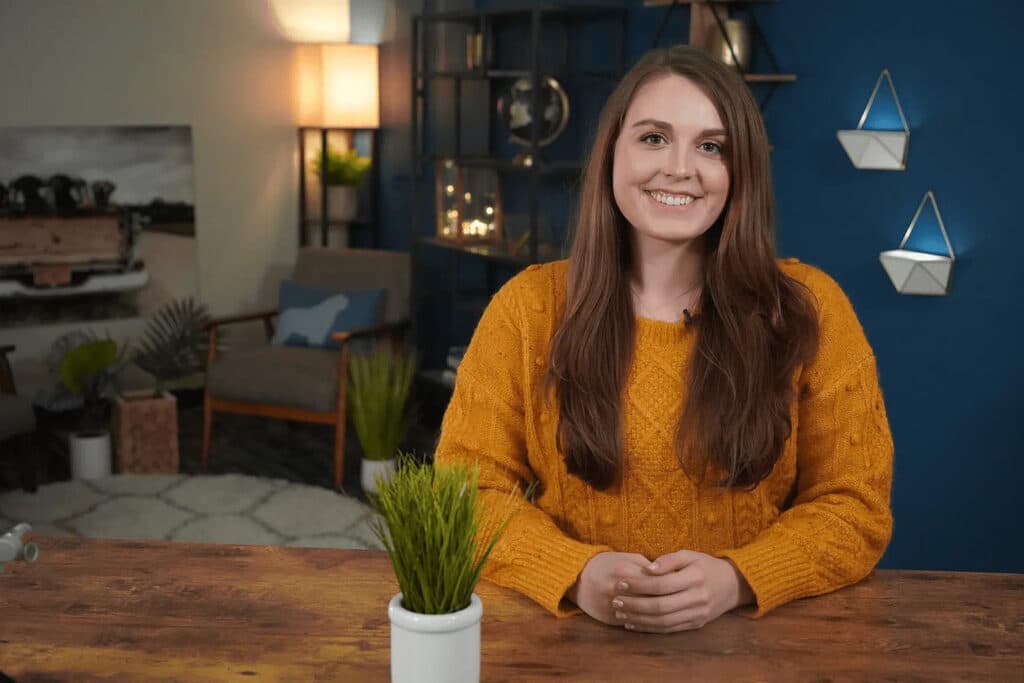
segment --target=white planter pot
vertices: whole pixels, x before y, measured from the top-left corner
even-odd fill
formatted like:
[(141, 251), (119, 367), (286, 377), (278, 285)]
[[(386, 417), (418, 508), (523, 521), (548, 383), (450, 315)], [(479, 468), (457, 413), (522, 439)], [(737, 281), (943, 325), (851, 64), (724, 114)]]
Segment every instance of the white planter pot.
[(367, 493), (377, 494), (377, 489), (376, 482), (377, 476), (382, 474), (386, 479), (390, 479), (396, 469), (396, 463), (394, 459), (380, 461), (363, 458), (361, 469), (361, 485), (364, 492)]
[(71, 475), (73, 479), (96, 479), (111, 475), (111, 440), (109, 431), (85, 431), (72, 433), (69, 437)]
[(398, 593), (389, 603), (388, 614), (391, 625), (391, 683), (480, 683), (480, 623), (482, 616), (482, 603), (476, 594), (472, 594), (470, 606), (458, 612), (440, 615), (427, 615), (410, 612), (401, 606), (402, 594)]
[(347, 222), (355, 220), (357, 214), (358, 198), (357, 188), (353, 186), (335, 185), (328, 187), (328, 218), (332, 220)]

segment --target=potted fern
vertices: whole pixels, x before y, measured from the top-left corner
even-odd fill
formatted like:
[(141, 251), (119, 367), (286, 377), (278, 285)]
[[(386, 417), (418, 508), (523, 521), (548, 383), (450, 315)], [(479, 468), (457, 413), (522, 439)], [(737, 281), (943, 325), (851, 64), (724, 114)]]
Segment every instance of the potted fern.
[(155, 379), (155, 387), (147, 389), (121, 392), (115, 397), (113, 419), (119, 472), (140, 473), (178, 473), (179, 453), (177, 399), (169, 390), (189, 387), (201, 383), (207, 355), (207, 337), (203, 330), (210, 317), (205, 306), (189, 298), (169, 302), (155, 313), (148, 323), (142, 339), (138, 344), (132, 361)]
[(408, 427), (406, 407), (416, 366), (414, 354), (377, 351), (369, 354), (354, 354), (350, 360), (348, 389), (349, 413), (362, 449), (361, 485), (365, 493), (375, 494), (378, 476), (389, 477), (395, 470), (395, 458)]
[(513, 513), (517, 490), (509, 492), (503, 514), (491, 518), (483, 525), (477, 508), (479, 468), (456, 464), (443, 466), (419, 465), (410, 462), (402, 465), (390, 479), (379, 478), (375, 506), (378, 513), (372, 527), (390, 557), (401, 591), (389, 601), (388, 614), (391, 625), (391, 682), (396, 683), (478, 683), (480, 671), (480, 625), (483, 604), (474, 591), (484, 566)]
[(358, 204), (358, 188), (364, 174), (372, 164), (368, 157), (361, 157), (354, 148), (343, 152), (337, 152), (329, 146), (313, 161), (313, 171), (327, 187), (328, 215), (332, 220), (350, 222), (356, 219)]

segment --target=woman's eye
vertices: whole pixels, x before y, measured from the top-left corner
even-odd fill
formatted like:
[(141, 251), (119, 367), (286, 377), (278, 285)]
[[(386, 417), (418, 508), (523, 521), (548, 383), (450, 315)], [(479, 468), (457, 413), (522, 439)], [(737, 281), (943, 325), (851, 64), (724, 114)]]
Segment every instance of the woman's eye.
[(666, 138), (662, 135), (658, 133), (651, 133), (644, 135), (641, 139), (641, 141), (650, 144), (658, 145), (662, 144), (666, 142)]
[(721, 154), (723, 151), (723, 145), (717, 142), (709, 141), (700, 144), (701, 151), (712, 154)]

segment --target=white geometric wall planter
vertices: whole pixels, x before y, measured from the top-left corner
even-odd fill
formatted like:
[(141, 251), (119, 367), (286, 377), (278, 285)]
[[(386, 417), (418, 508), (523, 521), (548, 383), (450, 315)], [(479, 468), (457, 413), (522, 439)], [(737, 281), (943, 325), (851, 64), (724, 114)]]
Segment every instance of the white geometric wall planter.
[[(837, 138), (855, 167), (862, 170), (905, 170), (909, 146), (910, 131), (900, 105), (892, 79), (886, 67), (881, 73), (872, 92), (856, 129), (837, 130)], [(887, 79), (903, 126), (903, 130), (864, 130), (863, 126), (874, 101), (883, 78)]]
[[(946, 230), (933, 193), (930, 189), (925, 194), (900, 244), (898, 249), (881, 252), (880, 259), (882, 265), (897, 291), (903, 294), (911, 294), (941, 296), (947, 294), (951, 283), (952, 268), (955, 261), (955, 255)], [(927, 200), (930, 200), (948, 251), (947, 255), (904, 249)]]

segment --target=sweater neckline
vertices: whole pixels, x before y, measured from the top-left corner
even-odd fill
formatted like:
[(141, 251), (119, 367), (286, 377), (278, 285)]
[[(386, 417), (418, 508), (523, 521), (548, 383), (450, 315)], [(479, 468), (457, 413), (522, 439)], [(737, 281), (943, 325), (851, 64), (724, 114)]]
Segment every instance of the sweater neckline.
[(635, 316), (637, 341), (659, 344), (678, 342), (695, 335), (697, 320), (692, 320), (688, 325), (684, 318), (676, 322), (670, 322)]

